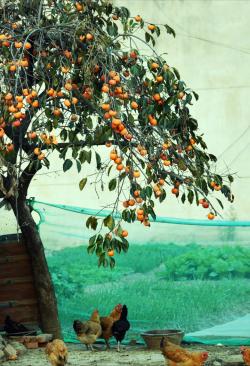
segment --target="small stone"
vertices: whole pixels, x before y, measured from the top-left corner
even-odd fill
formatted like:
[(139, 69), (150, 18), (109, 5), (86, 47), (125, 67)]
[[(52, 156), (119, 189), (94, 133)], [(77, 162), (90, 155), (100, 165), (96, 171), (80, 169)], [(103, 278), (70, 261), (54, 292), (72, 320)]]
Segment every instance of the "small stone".
[(226, 357), (225, 356), (224, 360), (223, 365), (228, 366), (239, 366), (244, 365), (244, 362), (241, 355), (230, 355)]
[(23, 339), (23, 343), (36, 342), (37, 342), (36, 336), (24, 336)]
[(3, 351), (5, 355), (8, 360), (13, 360), (17, 359), (17, 353), (14, 347), (12, 347), (9, 343), (4, 349), (4, 351)]
[(36, 337), (36, 341), (39, 343), (46, 343), (50, 342), (53, 338), (53, 335), (51, 334), (41, 334), (37, 336)]
[(25, 343), (25, 347), (28, 349), (37, 349), (38, 347), (38, 342), (30, 341), (32, 342)]

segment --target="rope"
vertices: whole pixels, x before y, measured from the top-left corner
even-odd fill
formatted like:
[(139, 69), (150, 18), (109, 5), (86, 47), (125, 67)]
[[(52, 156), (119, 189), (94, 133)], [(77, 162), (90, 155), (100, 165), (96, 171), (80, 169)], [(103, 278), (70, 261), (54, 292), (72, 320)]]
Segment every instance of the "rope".
[[(195, 219), (187, 219), (168, 217), (157, 217), (155, 221), (151, 219), (149, 220), (152, 222), (169, 224), (190, 225), (203, 226), (226, 227), (250, 227), (250, 221), (240, 221), (220, 220), (216, 220), (212, 221)], [(38, 201), (32, 199), (32, 205), (35, 210), (42, 211), (36, 206), (42, 205), (72, 212), (81, 214), (101, 217), (105, 217), (111, 214), (111, 211), (107, 210), (101, 210), (86, 208), (75, 206), (58, 204), (54, 204), (46, 202)], [(121, 214), (117, 214), (112, 216), (115, 218), (121, 218)]]

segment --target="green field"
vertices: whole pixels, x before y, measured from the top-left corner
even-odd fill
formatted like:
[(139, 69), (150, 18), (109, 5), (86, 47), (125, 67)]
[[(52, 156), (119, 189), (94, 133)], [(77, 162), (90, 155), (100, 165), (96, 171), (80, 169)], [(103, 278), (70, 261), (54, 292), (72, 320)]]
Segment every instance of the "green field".
[(74, 319), (84, 319), (97, 307), (102, 315), (107, 315), (116, 303), (125, 303), (129, 309), (129, 318), (132, 325), (129, 338), (139, 338), (140, 331), (158, 328), (180, 328), (188, 332), (232, 320), (250, 311), (250, 281), (248, 280), (250, 272), (250, 249), (237, 247), (205, 248), (193, 244), (183, 247), (172, 244), (161, 245), (133, 246), (128, 253), (118, 256), (116, 268), (112, 270), (96, 267), (96, 257), (88, 256), (84, 247), (71, 248), (56, 252), (48, 256), (48, 260), (56, 290), (64, 333), (66, 338), (74, 338), (72, 323)]

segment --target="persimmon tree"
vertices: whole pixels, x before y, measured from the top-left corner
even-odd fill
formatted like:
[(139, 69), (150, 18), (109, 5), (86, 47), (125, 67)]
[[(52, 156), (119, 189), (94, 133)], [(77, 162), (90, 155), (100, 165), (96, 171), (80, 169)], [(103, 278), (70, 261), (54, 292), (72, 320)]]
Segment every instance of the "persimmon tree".
[[(84, 173), (86, 164), (96, 164), (96, 169), (98, 189), (103, 189), (103, 176), (110, 176), (108, 189), (114, 193), (114, 201), (111, 214), (99, 221), (96, 217), (90, 217), (85, 224), (98, 232), (89, 241), (88, 252), (97, 254), (100, 266), (114, 265), (113, 251), (128, 251), (127, 231), (122, 228), (122, 221), (131, 223), (137, 220), (146, 226), (150, 225), (149, 218), (156, 219), (154, 207), (156, 201), (164, 202), (169, 194), (173, 194), (183, 202), (200, 204), (209, 209), (208, 219), (213, 219), (217, 213), (215, 202), (223, 205), (217, 197), (213, 201), (213, 191), (220, 191), (230, 202), (233, 197), (229, 187), (233, 177), (215, 174), (211, 168), (216, 160), (215, 156), (207, 152), (207, 147), (198, 129), (198, 124), (188, 110), (198, 95), (185, 85), (176, 69), (168, 64), (166, 59), (155, 52), (156, 39), (164, 32), (170, 36), (175, 36), (174, 30), (167, 25), (157, 25), (148, 23), (138, 15), (133, 17), (125, 7), (116, 7), (104, 0), (89, 1), (19, 0), (2, 4), (0, 11), (0, 195), (2, 202), (10, 205), (15, 215), (32, 260), (38, 293), (44, 315), (42, 321), (44, 329), (51, 330), (50, 321), (59, 332), (55, 298), (43, 250), (42, 242), (31, 213), (30, 203), (27, 199), (28, 189), (37, 172), (44, 166), (49, 169), (51, 158), (56, 154), (60, 157), (64, 171), (76, 169), (82, 176), (79, 185), (82, 191), (89, 179)], [(110, 149), (110, 159), (102, 158), (97, 147), (102, 145)]]

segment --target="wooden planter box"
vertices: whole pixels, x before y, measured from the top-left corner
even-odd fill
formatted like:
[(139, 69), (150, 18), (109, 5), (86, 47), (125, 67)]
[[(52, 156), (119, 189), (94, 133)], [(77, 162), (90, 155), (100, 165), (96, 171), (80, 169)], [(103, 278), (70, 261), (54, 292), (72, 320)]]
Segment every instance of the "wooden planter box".
[(19, 237), (19, 242), (16, 234), (11, 235), (0, 236), (0, 330), (3, 329), (5, 317), (8, 315), (16, 321), (32, 327), (33, 329), (38, 327), (38, 322), (39, 316), (37, 299), (34, 285), (30, 260), (20, 235)]

